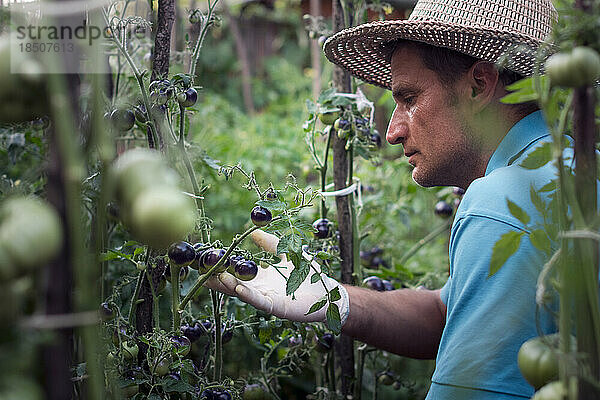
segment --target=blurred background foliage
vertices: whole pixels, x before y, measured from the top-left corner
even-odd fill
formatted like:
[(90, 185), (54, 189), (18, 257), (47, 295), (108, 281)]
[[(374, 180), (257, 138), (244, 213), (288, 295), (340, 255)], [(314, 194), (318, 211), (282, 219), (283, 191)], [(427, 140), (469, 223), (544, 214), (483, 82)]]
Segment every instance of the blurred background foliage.
[[(312, 85), (316, 72), (311, 66), (309, 33), (304, 29), (302, 3), (278, 0), (270, 3), (255, 2), (232, 7), (232, 14), (244, 13), (240, 18), (249, 21), (260, 21), (278, 28), (270, 38), (268, 55), (252, 64), (251, 92), (256, 113), (247, 113), (242, 97), (241, 66), (228, 20), (222, 17), (222, 24), (209, 33), (197, 71), (201, 97), (190, 115), (188, 139), (190, 153), (198, 176), (209, 189), (204, 193), (206, 213), (213, 221), (213, 238), (226, 243), (250, 224), (249, 213), (257, 199), (255, 193), (241, 187), (246, 181), (238, 174), (228, 181), (218, 171), (218, 166), (239, 164), (247, 171), (254, 171), (258, 182), (263, 188), (271, 184), (279, 189), (292, 173), (300, 187), (319, 187), (318, 177), (304, 141), (303, 123), (308, 117), (305, 100), (313, 99)], [(376, 247), (382, 249), (383, 264), (368, 267), (363, 273), (391, 280), (396, 288), (425, 286), (430, 289), (439, 288), (445, 282), (448, 268), (448, 229), (443, 231), (402, 263), (405, 255), (421, 239), (448, 221), (434, 214), (434, 206), (439, 200), (456, 201), (451, 188), (421, 188), (412, 181), (410, 168), (399, 145), (393, 147), (384, 142), (378, 163), (357, 159), (354, 173), (361, 181), (361, 199), (359, 219), (362, 251), (367, 252)], [(44, 185), (44, 138), (34, 124), (17, 125), (0, 128), (0, 197), (16, 192), (38, 193)], [(375, 389), (378, 373), (391, 370), (404, 385), (399, 391), (388, 386), (379, 386), (380, 398), (411, 399), (424, 397), (433, 367), (433, 361), (416, 361), (378, 351), (367, 355), (364, 387), (367, 394)], [(264, 348), (242, 330), (236, 330), (233, 341), (226, 348), (224, 374), (232, 377), (247, 376), (258, 363)], [(119, 286), (121, 305), (126, 310), (133, 287), (130, 281), (137, 273), (129, 262), (113, 260), (109, 272), (109, 284)], [(280, 380), (286, 399), (302, 398), (314, 390), (315, 372), (308, 367), (303, 374)], [(391, 97), (379, 88), (363, 86), (362, 90), (377, 106), (376, 126), (383, 136), (393, 105)], [(227, 309), (232, 322), (255, 312), (235, 299), (229, 299)], [(321, 87), (328, 88), (332, 68), (322, 55)], [(128, 234), (117, 227), (111, 245), (118, 248), (126, 239)], [(316, 205), (302, 214), (308, 223), (319, 217)], [(147, 47), (135, 54), (139, 64), (143, 65)], [(166, 308), (162, 315), (168, 315), (168, 290), (160, 304)], [(133, 137), (143, 140), (145, 133), (136, 126)], [(335, 220), (335, 205), (332, 199), (327, 202), (331, 209), (330, 219)], [(183, 71), (183, 65), (173, 63), (171, 74)], [(125, 101), (134, 104), (137, 93), (131, 91)], [(208, 302), (208, 298), (199, 297), (198, 306)], [(253, 54), (255, 49), (249, 46), (248, 53)], [(94, 186), (93, 178), (87, 184)]]

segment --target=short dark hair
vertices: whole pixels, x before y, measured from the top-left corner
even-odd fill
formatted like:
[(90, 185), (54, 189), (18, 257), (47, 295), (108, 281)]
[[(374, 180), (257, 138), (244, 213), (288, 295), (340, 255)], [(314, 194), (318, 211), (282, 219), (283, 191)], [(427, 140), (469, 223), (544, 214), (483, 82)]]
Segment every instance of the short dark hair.
[[(436, 73), (441, 83), (450, 86), (454, 85), (463, 74), (479, 59), (447, 48), (439, 47), (416, 41), (399, 40), (393, 44), (392, 49), (400, 45), (408, 45), (413, 47), (418, 53), (426, 67)], [(505, 87), (525, 77), (520, 74), (505, 68), (499, 68), (499, 79)], [(539, 106), (534, 101), (515, 105), (515, 109), (524, 115), (528, 114), (539, 109)]]

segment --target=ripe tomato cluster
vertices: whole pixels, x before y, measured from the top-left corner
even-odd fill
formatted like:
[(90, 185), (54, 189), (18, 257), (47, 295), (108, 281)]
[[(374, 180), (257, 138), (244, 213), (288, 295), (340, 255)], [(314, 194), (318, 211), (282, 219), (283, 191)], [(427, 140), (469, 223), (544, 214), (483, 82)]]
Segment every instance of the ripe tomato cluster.
[(207, 273), (220, 262), (222, 264), (217, 268), (216, 272), (221, 272), (228, 271), (239, 279), (247, 281), (255, 278), (258, 272), (258, 265), (252, 260), (246, 260), (242, 256), (236, 255), (230, 256), (227, 260), (221, 261), (225, 254), (227, 250), (220, 248), (216, 248), (200, 243), (191, 244), (184, 241), (180, 241), (172, 244), (168, 250), (168, 256), (171, 262), (180, 268), (180, 279), (183, 280), (187, 277), (187, 271), (184, 275), (181, 271), (191, 268), (196, 269), (199, 273), (203, 274)]

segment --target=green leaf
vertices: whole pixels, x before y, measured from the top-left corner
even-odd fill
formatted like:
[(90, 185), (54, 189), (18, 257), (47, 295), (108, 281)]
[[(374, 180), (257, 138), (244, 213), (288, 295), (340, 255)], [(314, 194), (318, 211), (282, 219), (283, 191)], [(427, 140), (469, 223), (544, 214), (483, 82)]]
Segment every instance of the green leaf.
[(295, 268), (296, 266), (296, 268), (300, 267), (303, 260), (303, 258), (300, 253), (290, 252), (292, 253), (287, 253), (287, 257), (289, 261), (291, 261)]
[(319, 251), (316, 256), (320, 259), (323, 260), (329, 260), (333, 258), (334, 257), (330, 254), (324, 251)]
[(542, 229), (536, 229), (531, 232), (529, 236), (531, 242), (538, 250), (543, 251), (546, 255), (550, 256), (552, 252), (550, 239), (548, 237), (547, 233)]
[(272, 333), (272, 329), (269, 325), (269, 327), (259, 329), (259, 340), (261, 344), (263, 344), (269, 340), (270, 338), (271, 340)]
[(513, 216), (526, 226), (530, 220), (530, 216), (519, 206), (515, 203), (508, 199), (506, 199), (509, 210), (512, 215)]
[(289, 295), (295, 292), (303, 281), (307, 278), (310, 270), (308, 263), (301, 262), (299, 266), (295, 267), (292, 271), (287, 281), (286, 288), (286, 295)]
[(320, 279), (320, 274), (318, 273), (314, 273), (311, 277), (311, 283), (313, 284), (319, 281)]
[(260, 206), (266, 208), (271, 211), (282, 211), (286, 209), (286, 203), (278, 200), (261, 200), (254, 203), (258, 206)]
[(288, 253), (300, 253), (301, 251), (302, 241), (300, 236), (296, 234), (289, 234), (282, 237), (279, 242), (277, 248), (277, 254)]
[(538, 212), (543, 215), (546, 213), (546, 204), (544, 200), (540, 194), (531, 186), (530, 189), (530, 198), (532, 203), (535, 207)]
[(336, 93), (336, 89), (332, 87), (322, 92), (321, 93), (318, 98), (317, 101), (319, 104), (323, 104), (329, 102), (331, 102), (334, 97)]
[(327, 299), (322, 299), (312, 305), (305, 315), (308, 315), (313, 313), (319, 310), (324, 307), (327, 303)]
[(341, 330), (341, 319), (338, 306), (334, 303), (329, 303), (329, 305), (326, 313), (327, 323), (328, 328), (336, 334), (340, 334)]
[(110, 252), (102, 253), (101, 252), (100, 261), (105, 262), (103, 261), (108, 261), (116, 259), (121, 258), (121, 256), (115, 252), (111, 251)]
[(501, 100), (501, 102), (507, 104), (515, 104), (538, 100), (539, 96), (533, 84), (533, 78), (527, 78), (516, 82), (506, 87), (506, 89), (513, 92), (505, 96)]
[(525, 78), (517, 81), (507, 86), (506, 87), (507, 90), (512, 92), (515, 91), (522, 89), (526, 89), (531, 90), (533, 89), (533, 79), (534, 78), (530, 77), (529, 78)]
[(334, 302), (341, 299), (341, 296), (339, 291), (339, 287), (336, 287), (330, 291), (329, 294), (329, 298), (331, 302)]
[(553, 156), (552, 151), (552, 144), (548, 142), (538, 147), (527, 155), (527, 157), (520, 164), (521, 167), (528, 169), (536, 169), (541, 167), (545, 165), (552, 160)]
[(538, 190), (541, 192), (550, 192), (555, 191), (557, 187), (557, 183), (556, 180), (553, 180)]
[(510, 256), (514, 254), (519, 248), (521, 239), (525, 232), (510, 231), (501, 236), (501, 237), (495, 244), (493, 248), (490, 264), (490, 268), (488, 278), (494, 275), (503, 266)]
[(284, 219), (280, 219), (270, 223), (269, 225), (263, 228), (262, 229), (268, 232), (283, 231), (289, 228), (289, 223), (288, 221)]
[(139, 255), (144, 252), (145, 248), (143, 247), (139, 247), (135, 248), (133, 255), (134, 257)]
[(500, 99), (502, 103), (509, 104), (516, 104), (523, 103), (531, 101), (535, 101), (539, 99), (538, 93), (529, 93), (525, 91), (514, 92), (509, 94), (505, 96)]
[(194, 387), (187, 383), (183, 381), (178, 381), (171, 378), (166, 378), (162, 386), (165, 392), (176, 392), (183, 393), (193, 391)]

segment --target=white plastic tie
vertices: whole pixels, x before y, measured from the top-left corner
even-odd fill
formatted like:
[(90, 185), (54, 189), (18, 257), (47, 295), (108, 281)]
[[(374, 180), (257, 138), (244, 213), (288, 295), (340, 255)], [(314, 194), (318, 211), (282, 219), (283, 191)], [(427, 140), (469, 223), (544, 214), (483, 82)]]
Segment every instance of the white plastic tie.
[[(362, 189), (360, 183), (360, 179), (357, 177), (353, 177), (354, 183), (344, 189), (340, 189), (335, 191), (331, 191), (323, 192), (325, 191), (318, 192), (324, 197), (332, 197), (345, 196), (350, 194), (356, 192), (357, 203), (358, 213), (359, 215), (363, 205), (362, 200)], [(334, 187), (333, 182), (325, 187), (325, 189), (329, 189)]]

